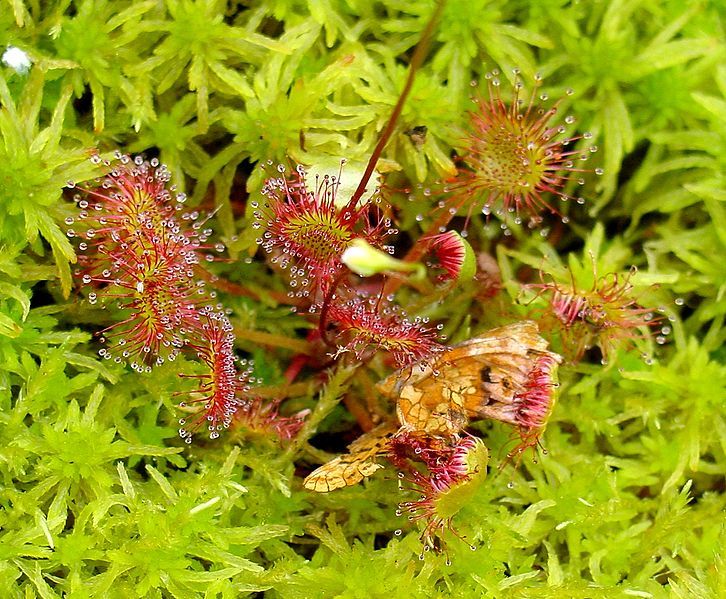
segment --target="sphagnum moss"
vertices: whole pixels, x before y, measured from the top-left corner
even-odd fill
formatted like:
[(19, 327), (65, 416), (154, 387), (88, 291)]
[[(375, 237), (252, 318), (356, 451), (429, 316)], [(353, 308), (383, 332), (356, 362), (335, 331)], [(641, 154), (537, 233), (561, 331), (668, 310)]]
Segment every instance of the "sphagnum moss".
[[(0, 11), (0, 51), (28, 59), (0, 61), (0, 594), (10, 597), (379, 597), (404, 593), (412, 597), (717, 597), (726, 584), (723, 549), (724, 317), (723, 113), (725, 86), (723, 15), (714, 4), (667, 2), (655, 9), (646, 0), (573, 3), (448, 1), (430, 37), (431, 47), (380, 157), (373, 149), (406, 81), (406, 67), (436, 5), (432, 0), (374, 3), (201, 2), (78, 1), (46, 4), (9, 2)], [(341, 315), (349, 302), (365, 302), (375, 323), (395, 307), (396, 322), (439, 344), (455, 344), (497, 326), (530, 317), (544, 318), (542, 333), (566, 355), (555, 386), (529, 389), (539, 399), (558, 391), (536, 454), (507, 459), (521, 432), (504, 422), (474, 421), (463, 438), (433, 437), (420, 430), (398, 431), (394, 445), (406, 483), (399, 492), (396, 471), (380, 454), (368, 482), (322, 495), (301, 488), (303, 476), (392, 414), (397, 406), (374, 388), (395, 366), (395, 349), (351, 329)], [(255, 242), (272, 226), (254, 214), (272, 163), (314, 174), (343, 190), (330, 209), (343, 210), (365, 165), (371, 155), (385, 181), (378, 195), (363, 176), (368, 192), (348, 204), (357, 222), (342, 227), (374, 248), (408, 260), (413, 268), (359, 278), (334, 256), (325, 265), (332, 276), (302, 293), (285, 274), (272, 262), (300, 249), (275, 247), (265, 256)], [(509, 114), (508, 84), (545, 74), (540, 92), (561, 100), (557, 113), (577, 117), (565, 135), (576, 139), (562, 152), (600, 148), (573, 180), (544, 160), (528, 181), (523, 165), (508, 164), (513, 196), (490, 180), (493, 166), (481, 130), (469, 130), (489, 73), (498, 69)], [(87, 240), (72, 198), (109, 173), (89, 160), (94, 148), (106, 159), (115, 147), (165, 163), (177, 188), (190, 194), (184, 206), (134, 234), (140, 244), (105, 244), (106, 267), (98, 259), (97, 236)], [(100, 344), (98, 330), (140, 332), (158, 316), (160, 327), (138, 347), (141, 374), (113, 361), (131, 358)], [(452, 239), (455, 231), (470, 247), (476, 275), (440, 280), (449, 263), (433, 239)], [(449, 198), (454, 167), (490, 189), (453, 215)], [(190, 308), (187, 316), (224, 325), (199, 336), (188, 322), (175, 350), (163, 333), (174, 308)], [(493, 189), (535, 230), (479, 213)], [(524, 214), (522, 182), (559, 214)], [(567, 334), (546, 326), (548, 308), (554, 322), (584, 329), (568, 354)], [(198, 429), (222, 435), (197, 435), (189, 446), (177, 434), (201, 417)], [(128, 298), (156, 285), (164, 292), (144, 307)], [(487, 448), (474, 461), (456, 458), (468, 443)], [(186, 301), (185, 280), (201, 291), (200, 300)], [(73, 269), (80, 288), (85, 274), (96, 289), (73, 291)], [(166, 235), (189, 242), (176, 251)], [(419, 343), (414, 356), (426, 360), (427, 346)], [(109, 300), (86, 303), (89, 292)], [(519, 156), (496, 151), (498, 161)]]

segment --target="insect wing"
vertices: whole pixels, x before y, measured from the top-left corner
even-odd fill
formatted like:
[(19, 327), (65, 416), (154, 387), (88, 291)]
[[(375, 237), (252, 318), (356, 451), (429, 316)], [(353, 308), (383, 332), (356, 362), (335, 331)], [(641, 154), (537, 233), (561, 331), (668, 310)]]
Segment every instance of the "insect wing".
[(429, 364), (417, 364), (392, 374), (377, 385), (380, 392), (396, 400), (398, 418), (403, 426), (434, 435), (452, 435), (462, 430), (471, 418), (482, 417), (486, 407), (494, 402), (511, 404), (516, 394), (522, 391), (536, 356), (546, 352), (547, 343), (539, 334), (537, 325), (532, 321), (522, 321), (494, 329), (451, 347)]
[(354, 485), (371, 475), (384, 466), (376, 462), (376, 458), (386, 452), (391, 436), (396, 432), (397, 427), (390, 423), (384, 423), (354, 441), (348, 448), (348, 453), (342, 455), (321, 466), (306, 477), (303, 483), (305, 488), (317, 492), (324, 493), (348, 486)]

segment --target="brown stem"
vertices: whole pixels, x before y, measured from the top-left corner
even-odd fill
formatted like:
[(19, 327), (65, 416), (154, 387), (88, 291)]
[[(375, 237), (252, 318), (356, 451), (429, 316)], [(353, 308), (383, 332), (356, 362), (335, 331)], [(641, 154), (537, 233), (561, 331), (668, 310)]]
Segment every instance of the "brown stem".
[(406, 100), (412, 88), (416, 73), (426, 56), (430, 47), (435, 27), (442, 13), (446, 0), (439, 0), (415, 50), (409, 65), (409, 71), (405, 85), (382, 134), (369, 160), (361, 180), (352, 196), (348, 208), (354, 209), (365, 192), (368, 183), (387, 143), (391, 137)]
[(374, 428), (375, 424), (367, 410), (365, 408), (357, 399), (354, 395), (346, 393), (343, 397), (342, 402), (353, 416), (365, 434)]
[(362, 394), (365, 399), (366, 409), (371, 418), (371, 422), (375, 425), (390, 417), (387, 411), (383, 409), (379, 402), (379, 398), (381, 395), (376, 389), (375, 383), (371, 378), (369, 369), (362, 369), (358, 371), (357, 380), (362, 389)]
[(239, 342), (249, 342), (256, 344), (287, 349), (295, 352), (299, 354), (309, 355), (313, 353), (311, 347), (306, 341), (275, 334), (241, 328), (234, 326), (234, 332)]
[(303, 396), (310, 393), (312, 389), (316, 387), (315, 382), (305, 381), (297, 383), (269, 386), (254, 387), (251, 393), (264, 399), (268, 399), (281, 400), (290, 397)]

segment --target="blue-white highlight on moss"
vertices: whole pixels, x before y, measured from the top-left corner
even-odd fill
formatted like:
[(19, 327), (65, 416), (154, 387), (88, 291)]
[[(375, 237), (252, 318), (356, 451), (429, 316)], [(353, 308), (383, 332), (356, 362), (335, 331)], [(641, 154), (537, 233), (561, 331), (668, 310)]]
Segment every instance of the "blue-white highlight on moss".
[(8, 67), (16, 71), (16, 73), (23, 75), (27, 74), (32, 64), (32, 60), (26, 52), (15, 46), (10, 45), (6, 49), (1, 58), (3, 64)]

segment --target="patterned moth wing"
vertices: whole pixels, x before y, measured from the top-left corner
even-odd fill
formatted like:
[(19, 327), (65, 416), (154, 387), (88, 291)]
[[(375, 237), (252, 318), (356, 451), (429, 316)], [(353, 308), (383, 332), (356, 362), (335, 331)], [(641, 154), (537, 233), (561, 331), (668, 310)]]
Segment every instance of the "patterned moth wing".
[[(468, 422), (464, 406), (464, 394), (467, 390), (457, 382), (458, 374), (445, 359), (438, 359), (428, 364), (420, 363), (395, 372), (376, 386), (383, 395), (395, 400), (398, 419), (403, 429), (420, 432), (436, 436), (450, 436), (462, 430)], [(439, 371), (442, 367), (447, 369), (446, 374)], [(449, 349), (442, 356), (448, 354)]]
[(513, 405), (518, 394), (523, 392), (529, 375), (538, 356), (545, 354), (560, 357), (547, 351), (547, 342), (540, 335), (536, 324), (532, 321), (522, 321), (497, 328), (453, 346), (427, 364), (417, 364), (392, 374), (377, 385), (380, 392), (396, 401), (398, 418), (402, 426), (433, 435), (449, 436), (459, 432), (466, 426), (470, 418), (492, 417), (496, 407)]
[(451, 347), (429, 362), (421, 362), (395, 372), (377, 385), (379, 392), (395, 401), (400, 428), (391, 423), (385, 423), (360, 437), (349, 446), (349, 451), (318, 468), (305, 479), (304, 486), (313, 491), (326, 492), (356, 484), (382, 467), (375, 459), (389, 452), (392, 438), (397, 434), (423, 435), (430, 438), (450, 438), (462, 431), (471, 419), (492, 418), (517, 424), (518, 399), (527, 392), (527, 387), (542, 358), (548, 358), (556, 368), (562, 357), (547, 350), (547, 341), (540, 336), (537, 325), (532, 321), (521, 321), (494, 329)]
[(337, 457), (318, 468), (305, 478), (303, 484), (305, 488), (317, 492), (324, 493), (348, 486), (355, 485), (383, 467), (375, 460), (387, 451), (390, 439), (399, 428), (392, 423), (383, 423), (354, 441), (348, 448), (348, 453)]

